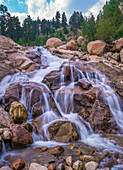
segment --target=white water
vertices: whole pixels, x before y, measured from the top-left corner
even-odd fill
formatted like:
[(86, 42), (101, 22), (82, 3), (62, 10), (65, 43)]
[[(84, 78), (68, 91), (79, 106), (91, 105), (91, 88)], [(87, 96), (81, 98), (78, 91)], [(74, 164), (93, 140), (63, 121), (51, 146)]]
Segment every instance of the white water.
[[(75, 76), (74, 78), (74, 74), (75, 72), (78, 76), (77, 80), (83, 79), (86, 81), (90, 82), (94, 87), (98, 87), (105, 95), (104, 102), (108, 104), (111, 111), (118, 125), (123, 129), (123, 111), (122, 104), (119, 97), (107, 83), (107, 78), (103, 75), (102, 75), (97, 72), (94, 74), (86, 73), (86, 75), (80, 70), (74, 66), (70, 66), (70, 71), (71, 73), (70, 80), (69, 84), (66, 84), (65, 79), (64, 73), (64, 69), (62, 69), (61, 80), (61, 85), (60, 89), (58, 89), (54, 95), (52, 94), (46, 85), (44, 85), (45, 87), (54, 98), (55, 103), (60, 114), (60, 115), (56, 114), (51, 107), (49, 96), (44, 91), (42, 94), (44, 102), (45, 103), (42, 110), (43, 110), (43, 114), (41, 115), (42, 121), (42, 125), (41, 130), (43, 130), (44, 131), (45, 141), (47, 138), (48, 142), (44, 141), (44, 137), (40, 135), (38, 137), (37, 135), (33, 133), (33, 137), (35, 144), (39, 145), (43, 143), (44, 144), (51, 145), (58, 144), (57, 142), (51, 141), (50, 140), (48, 132), (48, 126), (57, 120), (66, 120), (70, 121), (74, 123), (80, 136), (80, 141), (84, 142), (92, 146), (99, 147), (104, 147), (104, 148), (122, 152), (120, 146), (114, 145), (114, 143), (106, 139), (101, 137), (102, 136), (98, 134), (94, 134), (94, 133), (89, 123), (83, 120), (84, 119), (77, 114), (78, 113), (73, 113), (73, 98), (74, 94), (73, 92), (71, 96), (71, 91), (73, 91), (76, 82), (74, 82)], [(7, 76), (1, 81), (0, 86), (0, 97), (3, 98), (6, 90), (11, 84), (23, 82), (32, 82), (40, 83), (42, 85), (42, 81), (46, 74), (50, 73), (51, 71), (58, 70), (62, 63), (68, 60), (58, 58), (58, 57), (53, 55), (46, 50), (41, 47), (40, 46), (41, 55), (41, 59), (43, 62), (43, 64), (49, 66), (45, 69), (40, 68), (42, 69), (29, 73), (18, 73), (13, 75), (9, 75)], [(30, 93), (29, 100), (28, 104), (26, 101), (25, 86), (28, 84), (24, 84), (22, 90), (22, 95), (20, 101), (24, 104), (28, 111), (29, 115), (29, 119), (32, 118), (31, 115), (31, 100), (33, 89)], [(64, 92), (61, 94), (62, 89)], [(32, 75), (30, 79), (30, 73)], [(97, 96), (98, 98), (98, 93)]]

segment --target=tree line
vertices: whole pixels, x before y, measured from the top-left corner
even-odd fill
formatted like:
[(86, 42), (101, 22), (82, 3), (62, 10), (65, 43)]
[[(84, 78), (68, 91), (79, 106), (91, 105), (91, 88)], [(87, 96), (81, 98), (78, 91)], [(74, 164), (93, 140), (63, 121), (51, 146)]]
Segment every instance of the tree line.
[(99, 39), (104, 40), (104, 41), (109, 43), (112, 41), (121, 37), (123, 37), (123, 4), (122, 0), (111, 0), (105, 4), (103, 8), (99, 13), (96, 19), (94, 17), (92, 13), (91, 13), (89, 17), (83, 16), (82, 12), (74, 12), (71, 16), (68, 22), (67, 23), (67, 18), (65, 12), (64, 13), (63, 11), (62, 16), (59, 11), (57, 11), (55, 17), (52, 18), (52, 20), (41, 19), (37, 16), (37, 20), (32, 20), (31, 16), (29, 14), (27, 17), (23, 22), (21, 26), (21, 24), (18, 17), (16, 16), (11, 16), (9, 12), (8, 11), (7, 7), (2, 4), (0, 6), (0, 34), (4, 35), (9, 37), (21, 45), (44, 45), (49, 37), (57, 37), (65, 41), (65, 35), (68, 35), (71, 31), (76, 37), (78, 34), (78, 29), (79, 31), (79, 36), (80, 34), (85, 37), (87, 43), (94, 40)]

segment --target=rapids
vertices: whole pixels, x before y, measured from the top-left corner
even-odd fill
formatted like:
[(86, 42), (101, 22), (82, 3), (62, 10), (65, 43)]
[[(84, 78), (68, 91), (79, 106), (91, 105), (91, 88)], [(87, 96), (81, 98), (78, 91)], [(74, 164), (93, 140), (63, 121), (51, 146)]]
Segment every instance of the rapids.
[[(43, 78), (49, 73), (54, 70), (58, 70), (63, 63), (69, 61), (66, 59), (62, 59), (52, 54), (42, 47), (35, 47), (40, 53), (41, 60), (43, 65), (48, 67), (45, 69), (41, 67), (40, 70), (28, 73), (18, 73), (11, 75), (6, 75), (0, 83), (0, 98), (4, 99), (5, 92), (8, 87), (14, 84), (19, 83), (24, 83), (22, 89), (22, 95), (20, 100), (25, 106), (28, 112), (28, 119), (29, 123), (32, 119), (32, 113), (31, 102), (32, 95), (33, 89), (30, 93), (30, 96), (27, 104), (26, 100), (25, 87), (26, 85), (27, 87), (29, 82), (33, 82), (41, 84), (41, 89), (43, 85), (43, 87), (48, 90), (53, 98), (59, 112), (59, 115), (54, 112), (49, 99), (49, 95), (43, 92), (40, 101), (43, 100), (44, 103), (43, 108), (43, 114), (41, 115), (42, 121), (42, 129), (44, 132), (45, 140), (42, 135), (37, 135), (33, 132), (34, 145), (43, 146), (45, 143), (45, 146), (53, 146), (58, 144), (58, 143), (50, 140), (48, 132), (48, 126), (57, 120), (67, 120), (73, 122), (76, 127), (79, 134), (80, 138), (79, 140), (89, 145), (97, 147), (102, 147), (109, 150), (117, 151), (123, 154), (123, 148), (115, 144), (115, 142), (102, 137), (100, 134), (95, 134), (92, 129), (89, 123), (87, 122), (80, 116), (76, 113), (73, 112), (73, 97), (74, 93), (73, 91), (74, 87), (77, 82), (75, 80), (74, 73), (78, 74), (77, 75), (77, 81), (82, 79), (86, 81), (91, 83), (93, 86), (98, 88), (105, 94), (104, 101), (109, 107), (119, 127), (123, 130), (123, 104), (120, 99), (120, 98), (107, 82), (107, 77), (101, 74), (96, 70), (96, 74), (86, 73), (86, 74), (74, 66), (69, 65), (71, 69), (70, 82), (69, 84), (66, 83), (64, 75), (64, 66), (62, 69), (62, 73), (60, 79), (60, 88), (53, 94), (49, 88), (44, 84), (42, 82)], [(65, 90), (64, 95), (60, 96), (60, 90)], [(69, 91), (73, 93), (70, 95)], [(96, 69), (92, 68), (94, 71)], [(98, 100), (98, 93), (97, 98)]]

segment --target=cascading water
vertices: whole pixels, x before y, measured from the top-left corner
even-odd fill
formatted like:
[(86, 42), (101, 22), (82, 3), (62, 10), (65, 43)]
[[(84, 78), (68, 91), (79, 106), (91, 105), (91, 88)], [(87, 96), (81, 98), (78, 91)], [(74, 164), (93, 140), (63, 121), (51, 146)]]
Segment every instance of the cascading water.
[[(33, 92), (33, 89), (31, 89), (29, 98), (27, 103), (26, 98), (25, 86), (27, 82), (33, 82), (38, 83), (42, 86), (48, 90), (49, 94), (46, 93), (41, 86), (42, 94), (39, 102), (43, 100), (42, 113), (41, 117), (42, 121), (42, 125), (41, 130), (43, 130), (45, 138), (42, 135), (38, 136), (33, 133), (33, 138), (36, 144), (44, 144), (43, 142), (44, 140), (48, 140), (47, 145), (53, 144), (53, 141), (50, 141), (48, 130), (48, 126), (57, 120), (66, 120), (70, 121), (74, 123), (80, 135), (80, 141), (84, 142), (87, 144), (98, 147), (103, 147), (108, 149), (115, 150), (121, 152), (121, 147), (115, 145), (110, 141), (102, 137), (98, 134), (94, 134), (94, 133), (89, 123), (87, 122), (80, 116), (76, 113), (73, 113), (74, 107), (73, 103), (74, 89), (76, 82), (83, 79), (84, 80), (91, 83), (95, 87), (99, 88), (101, 92), (105, 93), (104, 102), (108, 105), (118, 125), (123, 129), (123, 109), (120, 102), (121, 102), (119, 97), (107, 83), (107, 78), (103, 75), (94, 70), (95, 73), (87, 73), (83, 72), (76, 67), (70, 65), (70, 75), (69, 82), (66, 81), (65, 72), (64, 68), (62, 68), (60, 80), (60, 87), (53, 95), (50, 90), (47, 86), (41, 83), (46, 74), (50, 73), (51, 71), (58, 70), (64, 61), (68, 61), (65, 59), (61, 59), (55, 56), (50, 53), (45, 49), (41, 47), (38, 47), (38, 51), (41, 51), (41, 61), (47, 66), (46, 70), (41, 67), (41, 69), (33, 72), (33, 76), (29, 77), (31, 73), (18, 73), (10, 76), (10, 75), (6, 76), (0, 83), (0, 97), (3, 98), (6, 90), (9, 86), (15, 83), (21, 83), (19, 82), (26, 83), (22, 87), (22, 95), (20, 101), (24, 104), (28, 111), (30, 120), (31, 116), (32, 109), (31, 111), (31, 100)], [(50, 101), (50, 94), (53, 98), (59, 113), (54, 112), (51, 106)], [(45, 146), (47, 142), (45, 141)], [(98, 98), (98, 93), (97, 96)]]

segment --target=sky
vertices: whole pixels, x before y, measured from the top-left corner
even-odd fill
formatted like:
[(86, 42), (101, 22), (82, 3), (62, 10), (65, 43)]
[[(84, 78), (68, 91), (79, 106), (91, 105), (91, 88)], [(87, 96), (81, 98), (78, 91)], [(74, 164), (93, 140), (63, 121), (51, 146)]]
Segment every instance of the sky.
[[(56, 12), (56, 11), (60, 11), (61, 15), (64, 11), (66, 14), (68, 19), (71, 16), (74, 11), (80, 11), (87, 16), (92, 12), (95, 17), (97, 16), (99, 12), (102, 8), (106, 2), (106, 0), (4, 0), (0, 0), (0, 4), (5, 4), (3, 5), (7, 6), (8, 10), (11, 14), (13, 16), (19, 16), (20, 20), (22, 21), (28, 16), (26, 15), (30, 15), (32, 19), (37, 19), (38, 15), (40, 19), (46, 18), (44, 19), (51, 19), (55, 16)], [(108, 1), (110, 0), (107, 0)]]

